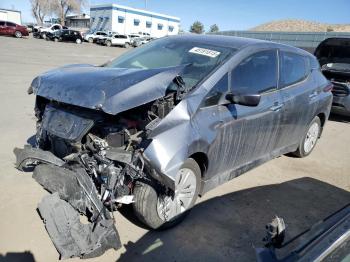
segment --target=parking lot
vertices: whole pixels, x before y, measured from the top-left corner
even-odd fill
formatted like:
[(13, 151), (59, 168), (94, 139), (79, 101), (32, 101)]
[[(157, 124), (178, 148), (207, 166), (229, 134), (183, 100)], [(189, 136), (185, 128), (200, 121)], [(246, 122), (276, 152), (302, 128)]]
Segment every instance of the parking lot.
[[(332, 115), (325, 127), (323, 135), (313, 153), (308, 157), (301, 159), (285, 156), (280, 157), (261, 166), (211, 191), (199, 200), (188, 217), (178, 227), (165, 231), (150, 231), (142, 226), (133, 216), (129, 207), (123, 207), (121, 212), (115, 212), (116, 224), (123, 246), (119, 251), (109, 250), (102, 256), (89, 261), (253, 261), (255, 256), (254, 247), (263, 247), (264, 227), (275, 215), (283, 217), (287, 225), (287, 239), (299, 233), (318, 221), (350, 202), (350, 118)], [(0, 121), (0, 165), (1, 169), (0, 182), (0, 262), (6, 257), (11, 261), (58, 261), (58, 254), (50, 239), (36, 210), (37, 204), (47, 192), (32, 178), (30, 173), (21, 173), (14, 168), (14, 160), (13, 147), (22, 147), (35, 132), (35, 118), (33, 112), (34, 96), (27, 95), (27, 90), (33, 78), (43, 72), (65, 64), (80, 63), (101, 64), (120, 55), (128, 49), (123, 48), (99, 46), (95, 44), (84, 43), (80, 45), (67, 43), (56, 43), (32, 38), (20, 39), (9, 37), (0, 37)]]

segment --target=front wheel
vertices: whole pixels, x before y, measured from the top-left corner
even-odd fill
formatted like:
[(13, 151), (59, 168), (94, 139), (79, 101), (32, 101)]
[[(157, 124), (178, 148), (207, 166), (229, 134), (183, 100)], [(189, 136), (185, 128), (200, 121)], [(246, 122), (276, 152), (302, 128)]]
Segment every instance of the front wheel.
[(149, 227), (154, 229), (163, 228), (168, 228), (176, 225), (182, 221), (189, 212), (196, 200), (199, 192), (201, 173), (200, 169), (196, 161), (190, 158), (185, 161), (178, 173), (175, 182), (175, 192), (165, 192), (155, 186), (138, 181), (135, 186), (134, 192), (135, 200), (133, 207), (135, 213), (139, 220)]
[(16, 31), (15, 34), (16, 39), (17, 38), (21, 38), (22, 37), (22, 33), (20, 31)]
[(111, 47), (112, 45), (111, 41), (107, 41), (106, 44), (107, 47)]
[(93, 38), (89, 37), (91, 38), (88, 38), (88, 42), (91, 43), (93, 43)]
[(317, 115), (311, 122), (309, 125), (305, 134), (301, 140), (298, 148), (293, 154), (298, 157), (305, 157), (309, 155), (311, 153), (315, 146), (317, 142), (320, 135), (321, 129), (321, 123), (320, 119)]
[(83, 43), (82, 42), (81, 39), (77, 38), (79, 39), (76, 39), (76, 43), (79, 44)]
[(129, 43), (125, 43), (124, 46), (125, 48), (129, 48), (130, 46), (130, 44)]

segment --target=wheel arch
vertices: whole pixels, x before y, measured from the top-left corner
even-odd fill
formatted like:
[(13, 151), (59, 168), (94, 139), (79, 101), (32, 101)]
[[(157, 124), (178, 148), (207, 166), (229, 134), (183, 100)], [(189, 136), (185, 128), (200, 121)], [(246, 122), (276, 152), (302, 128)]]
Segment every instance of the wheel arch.
[(326, 122), (327, 118), (326, 114), (323, 112), (319, 112), (321, 113), (317, 114), (317, 117), (319, 117), (321, 124), (321, 130), (319, 136), (320, 137), (323, 131), (323, 128)]
[(208, 169), (208, 165), (209, 163), (207, 154), (206, 154), (203, 152), (197, 152), (192, 154), (188, 157), (194, 159), (199, 166), (201, 171), (201, 177), (203, 178), (205, 174)]

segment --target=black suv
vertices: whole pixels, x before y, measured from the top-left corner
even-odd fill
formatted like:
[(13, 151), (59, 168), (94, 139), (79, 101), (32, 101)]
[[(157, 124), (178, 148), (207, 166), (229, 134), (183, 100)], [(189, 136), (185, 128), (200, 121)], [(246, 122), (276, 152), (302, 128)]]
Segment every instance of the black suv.
[(52, 40), (56, 42), (60, 41), (73, 42), (77, 42), (75, 43), (80, 44), (83, 42), (83, 38), (80, 32), (78, 31), (66, 29), (61, 29), (63, 30), (59, 30), (52, 33), (47, 33), (47, 40)]

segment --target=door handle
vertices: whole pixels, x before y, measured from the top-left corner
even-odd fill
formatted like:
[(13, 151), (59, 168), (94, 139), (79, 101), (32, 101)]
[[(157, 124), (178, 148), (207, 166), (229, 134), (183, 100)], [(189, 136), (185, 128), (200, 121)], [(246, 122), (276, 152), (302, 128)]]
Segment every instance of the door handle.
[(309, 98), (312, 99), (318, 95), (318, 92), (316, 91), (314, 92), (309, 95)]
[(278, 111), (282, 108), (284, 104), (275, 104), (274, 106), (270, 107), (270, 110), (273, 111)]

